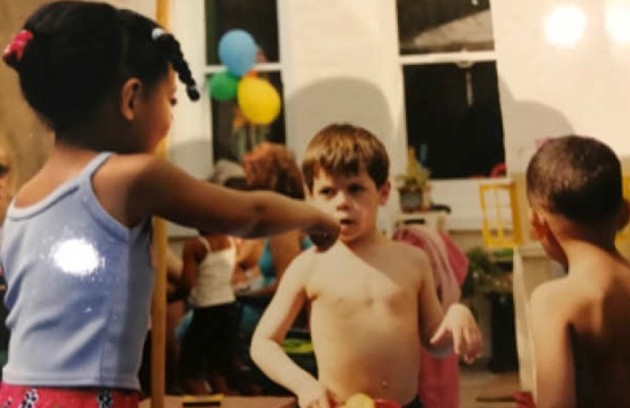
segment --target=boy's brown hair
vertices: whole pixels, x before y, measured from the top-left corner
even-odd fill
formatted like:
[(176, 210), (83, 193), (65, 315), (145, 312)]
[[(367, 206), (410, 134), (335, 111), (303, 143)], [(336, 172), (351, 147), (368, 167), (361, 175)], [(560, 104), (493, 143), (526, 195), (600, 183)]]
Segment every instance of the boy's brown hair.
[(621, 163), (612, 149), (605, 144), (591, 137), (571, 135), (553, 139), (542, 145), (530, 161), (527, 170), (527, 195), (531, 204), (539, 206), (552, 213), (561, 215), (575, 222), (588, 223), (609, 220), (615, 217), (623, 204)]
[(302, 164), (302, 170), (307, 187), (311, 193), (314, 179), (319, 171), (323, 170), (332, 175), (355, 175), (365, 170), (378, 188), (382, 187), (387, 181), (389, 176), (389, 160), (387, 152), (381, 141), (373, 134), (364, 128), (348, 124), (331, 124), (318, 132), (307, 146)]

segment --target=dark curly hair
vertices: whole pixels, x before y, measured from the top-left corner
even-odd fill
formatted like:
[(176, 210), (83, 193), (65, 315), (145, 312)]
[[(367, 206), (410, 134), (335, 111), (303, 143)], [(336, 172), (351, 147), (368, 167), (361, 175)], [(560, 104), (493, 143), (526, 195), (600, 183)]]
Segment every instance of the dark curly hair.
[(23, 93), (27, 101), (49, 126), (58, 133), (84, 123), (128, 78), (135, 77), (148, 86), (153, 85), (166, 75), (170, 63), (187, 87), (187, 92), (192, 101), (200, 98), (194, 79), (174, 36), (163, 31), (157, 23), (131, 10), (119, 9), (105, 3), (73, 1), (57, 1), (42, 6), (27, 19), (23, 28), (33, 35), (24, 48), (22, 58), (5, 58), (5, 62), (18, 72)]

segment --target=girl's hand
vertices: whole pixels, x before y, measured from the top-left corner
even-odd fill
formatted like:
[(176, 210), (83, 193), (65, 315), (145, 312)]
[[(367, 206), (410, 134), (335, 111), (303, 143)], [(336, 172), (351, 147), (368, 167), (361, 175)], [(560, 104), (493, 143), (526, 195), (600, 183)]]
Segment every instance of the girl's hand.
[(336, 241), (339, 234), (340, 228), (339, 222), (334, 218), (324, 213), (321, 220), (306, 230), (306, 232), (313, 243), (319, 251), (325, 251), (331, 247)]
[(467, 363), (472, 363), (479, 355), (482, 345), (482, 337), (474, 318), (468, 308), (461, 304), (456, 303), (450, 306), (442, 322), (431, 339), (431, 344), (438, 344), (442, 342), (447, 338), (452, 337), (454, 352), (463, 357)]
[(298, 401), (298, 406), (301, 408), (333, 408), (337, 406), (327, 389), (317, 381), (314, 381), (297, 393)]

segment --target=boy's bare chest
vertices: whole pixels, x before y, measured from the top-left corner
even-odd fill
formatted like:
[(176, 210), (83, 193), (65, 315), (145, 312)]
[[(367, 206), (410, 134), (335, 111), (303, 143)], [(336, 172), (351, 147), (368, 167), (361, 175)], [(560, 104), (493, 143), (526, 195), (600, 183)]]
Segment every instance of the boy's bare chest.
[[(371, 264), (358, 259), (351, 261), (341, 259), (336, 262), (335, 261), (323, 263), (316, 269), (309, 280), (307, 287), (308, 294), (315, 307), (333, 310), (337, 313), (350, 313), (356, 311), (365, 311), (369, 308), (381, 309), (391, 311), (400, 311), (410, 308), (416, 308), (418, 288), (411, 271), (387, 269), (385, 263)], [(396, 267), (396, 262), (389, 262), (391, 268)]]

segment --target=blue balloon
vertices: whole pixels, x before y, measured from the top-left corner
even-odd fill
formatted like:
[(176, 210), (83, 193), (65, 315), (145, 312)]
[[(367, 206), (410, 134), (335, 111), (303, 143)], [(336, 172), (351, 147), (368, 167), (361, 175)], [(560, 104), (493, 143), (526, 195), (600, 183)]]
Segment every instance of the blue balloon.
[(230, 73), (238, 77), (243, 76), (254, 66), (258, 47), (253, 38), (248, 32), (240, 29), (234, 29), (225, 33), (221, 38), (219, 42), (219, 58), (221, 63), (225, 65)]

